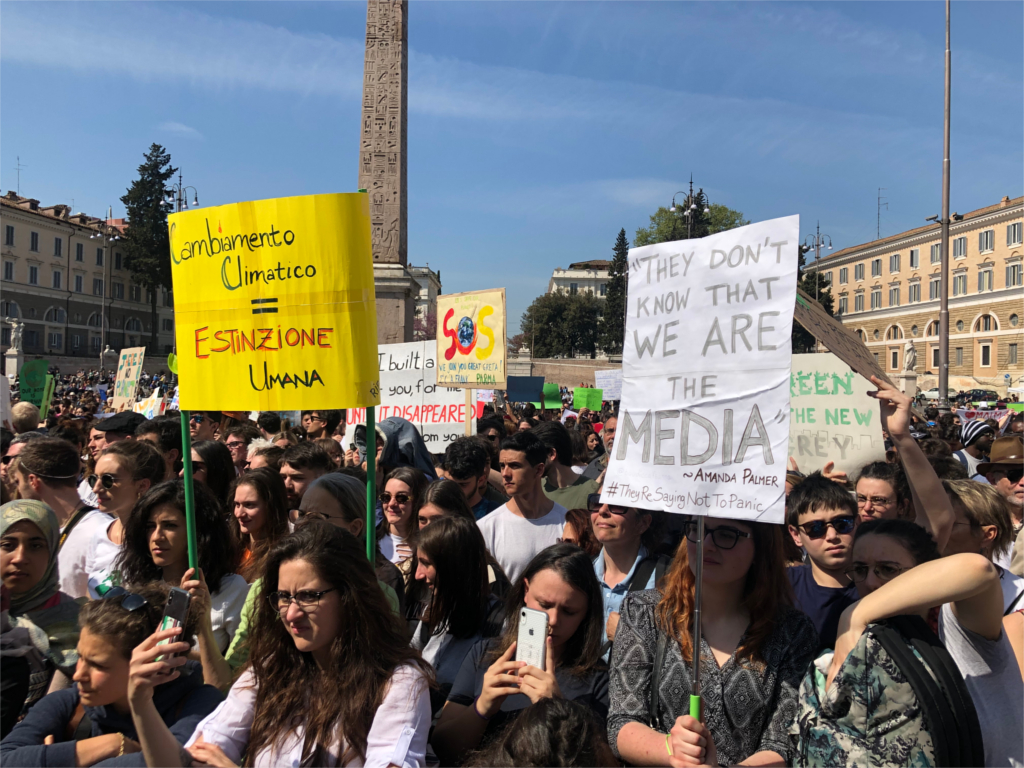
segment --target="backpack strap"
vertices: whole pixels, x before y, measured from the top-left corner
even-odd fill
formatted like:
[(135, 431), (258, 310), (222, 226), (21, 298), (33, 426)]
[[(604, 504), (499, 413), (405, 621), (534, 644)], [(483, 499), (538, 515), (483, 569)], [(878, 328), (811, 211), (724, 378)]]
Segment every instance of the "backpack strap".
[(663, 726), (659, 712), (660, 706), (660, 686), (661, 672), (667, 647), (668, 637), (664, 632), (657, 630), (656, 652), (651, 673), (651, 691), (649, 705), (649, 721), (652, 728), (658, 732), (662, 732)]
[(667, 569), (670, 559), (664, 555), (655, 555), (651, 554), (644, 558), (636, 567), (629, 583), (627, 591), (632, 592), (645, 590), (652, 574), (655, 574), (655, 586), (659, 583)]
[(92, 723), (90, 718), (86, 715), (84, 707), (79, 700), (79, 702), (65, 728), (65, 741), (76, 741), (90, 738), (92, 734)]
[(76, 510), (67, 524), (64, 528), (60, 535), (57, 550), (58, 555), (70, 534), (80, 521), (94, 509), (92, 507), (84, 506)]

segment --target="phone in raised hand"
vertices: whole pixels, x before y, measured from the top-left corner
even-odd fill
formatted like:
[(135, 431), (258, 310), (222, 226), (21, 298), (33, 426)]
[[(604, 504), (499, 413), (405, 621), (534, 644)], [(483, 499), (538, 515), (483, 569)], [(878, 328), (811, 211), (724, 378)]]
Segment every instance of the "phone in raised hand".
[[(184, 626), (187, 617), (191, 596), (187, 591), (179, 588), (171, 588), (168, 597), (163, 617), (158, 630), (164, 630)], [(172, 639), (159, 641), (158, 645), (186, 640), (180, 636)], [(168, 654), (166, 657), (162, 656), (156, 660), (160, 661), (166, 658), (173, 658), (175, 654)]]
[(524, 607), (520, 611), (516, 653), (516, 659), (543, 670), (545, 669), (546, 651), (546, 644), (548, 633), (548, 615), (544, 612)]

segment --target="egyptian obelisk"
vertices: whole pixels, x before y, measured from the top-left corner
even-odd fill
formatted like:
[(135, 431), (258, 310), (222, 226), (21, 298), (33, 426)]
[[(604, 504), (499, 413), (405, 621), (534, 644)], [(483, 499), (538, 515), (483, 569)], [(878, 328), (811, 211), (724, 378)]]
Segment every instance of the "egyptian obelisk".
[(373, 255), (379, 344), (412, 341), (415, 297), (419, 287), (407, 269), (407, 138), (408, 33), (407, 26), (408, 0), (368, 0), (365, 59), (359, 165), (359, 188), (367, 190), (370, 197)]

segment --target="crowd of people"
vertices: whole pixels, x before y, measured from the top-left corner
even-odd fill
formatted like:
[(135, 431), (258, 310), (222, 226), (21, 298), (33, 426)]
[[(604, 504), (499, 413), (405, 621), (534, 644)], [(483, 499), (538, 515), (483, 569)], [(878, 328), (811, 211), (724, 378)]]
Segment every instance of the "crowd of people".
[[(175, 412), (150, 420), (128, 411), (97, 419), (79, 398), (41, 425), (35, 405), (17, 402), (2, 447), (2, 612), (3, 702), (0, 762), (14, 766), (150, 765), (596, 766), (641, 765), (1024, 765), (1024, 572), (1024, 416), (1009, 414), (999, 423), (930, 412), (915, 417), (908, 397), (875, 379), (887, 454), (850, 477), (833, 466), (805, 474), (789, 460), (785, 525), (708, 517), (704, 528), (700, 638), (693, 639), (699, 525), (695, 517), (600, 503), (600, 492), (619, 420), (610, 402), (599, 411), (488, 405), (475, 430), (432, 455), (414, 425), (400, 418), (383, 419), (375, 434), (376, 518), (367, 527), (368, 436), (361, 426), (348, 441), (343, 410), (304, 411), (293, 429), (275, 413), (192, 412), (190, 427), (197, 568), (190, 565), (180, 416)], [(527, 663), (516, 651), (528, 608), (548, 620), (542, 663)], [(178, 627), (163, 622), (173, 587), (190, 595), (188, 613)], [(701, 718), (689, 716), (694, 655), (699, 653)]]

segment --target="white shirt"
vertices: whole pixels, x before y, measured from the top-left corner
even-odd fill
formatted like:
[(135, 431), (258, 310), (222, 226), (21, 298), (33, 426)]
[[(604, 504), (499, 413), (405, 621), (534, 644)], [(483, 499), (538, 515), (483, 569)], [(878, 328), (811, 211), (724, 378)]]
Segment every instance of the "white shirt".
[(513, 585), (531, 560), (542, 550), (559, 542), (564, 532), (566, 508), (555, 502), (552, 510), (541, 518), (528, 519), (512, 512), (505, 503), (477, 522), (488, 550), (493, 556)]
[(394, 533), (390, 533), (382, 538), (379, 543), (381, 554), (396, 566), (412, 556), (412, 551), (410, 546), (407, 541)]
[(214, 637), (222, 654), (226, 651), (237, 630), (242, 612), (250, 587), (243, 577), (237, 574), (226, 574), (221, 579), (220, 588), (218, 592), (211, 594), (211, 623)]
[[(398, 668), (394, 673), (382, 703), (375, 714), (367, 738), (365, 761), (353, 760), (346, 765), (384, 768), (392, 764), (403, 768), (420, 768), (424, 765), (431, 714), (428, 690), (422, 671), (407, 665)], [(249, 741), (257, 694), (250, 667), (236, 681), (225, 700), (208, 716), (200, 722), (186, 746), (191, 747), (201, 733), (204, 741), (218, 745), (230, 760), (239, 765)], [(282, 741), (250, 758), (255, 768), (271, 768), (275, 766), (300, 767), (305, 727), (301, 725)], [(328, 764), (335, 767), (345, 748), (342, 743), (331, 748)]]
[(108, 531), (113, 521), (113, 517), (109, 524), (96, 530), (91, 540), (91, 551), (87, 554), (86, 567), (88, 582), (89, 599), (99, 599), (111, 588), (115, 586), (121, 586), (121, 579), (120, 572), (113, 569), (114, 563), (121, 550), (120, 546), (112, 542), (109, 538)]
[(93, 539), (99, 533), (105, 536), (105, 532), (113, 521), (113, 517), (98, 510), (93, 510), (86, 513), (74, 527), (61, 548), (58, 557), (58, 562), (60, 590), (76, 599), (89, 596), (87, 563), (93, 548)]
[(78, 486), (78, 493), (80, 498), (85, 505), (93, 507), (98, 507), (98, 498), (93, 490), (89, 485), (87, 480), (83, 479)]

